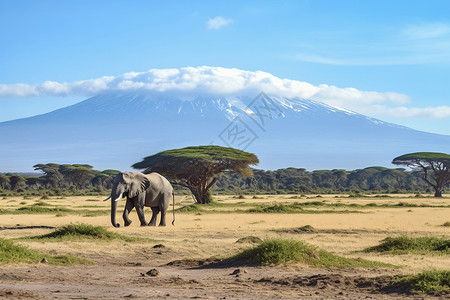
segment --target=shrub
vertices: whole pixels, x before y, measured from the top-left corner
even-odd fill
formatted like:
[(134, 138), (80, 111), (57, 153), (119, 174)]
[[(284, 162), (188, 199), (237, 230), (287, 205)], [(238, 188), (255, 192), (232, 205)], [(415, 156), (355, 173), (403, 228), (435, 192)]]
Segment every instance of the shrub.
[(24, 246), (14, 244), (12, 241), (0, 238), (0, 264), (17, 263), (38, 263), (45, 258), (48, 263), (56, 265), (70, 265), (76, 263), (90, 263), (89, 261), (71, 256), (72, 255), (61, 255), (55, 256), (44, 254), (34, 250), (31, 250)]
[(177, 209), (178, 212), (197, 213), (202, 212), (202, 211), (201, 207), (197, 204), (193, 204), (185, 206)]
[(294, 209), (287, 205), (279, 203), (275, 203), (272, 205), (268, 205), (270, 206), (264, 205), (259, 205), (256, 207), (248, 210), (248, 212), (253, 213), (293, 213), (299, 210), (295, 209)]
[(337, 267), (341, 268), (354, 267), (381, 267), (394, 266), (381, 263), (360, 259), (354, 259), (341, 257), (303, 242), (287, 239), (268, 239), (256, 246), (244, 250), (229, 259), (233, 262), (239, 262), (245, 264), (270, 265), (286, 264), (299, 262), (318, 267)]
[(70, 224), (56, 230), (48, 234), (38, 236), (30, 237), (32, 239), (63, 239), (67, 240), (80, 239), (87, 239), (110, 240), (116, 239), (123, 240), (129, 242), (146, 240), (145, 239), (134, 237), (130, 237), (108, 231), (104, 227), (100, 226), (94, 226), (86, 224)]
[(379, 245), (367, 248), (362, 251), (367, 252), (384, 252), (397, 254), (414, 253), (420, 254), (435, 253), (450, 253), (450, 240), (448, 239), (433, 237), (417, 237), (413, 238), (405, 236), (400, 236), (398, 237), (388, 237), (381, 241)]
[(427, 293), (442, 292), (450, 291), (450, 270), (444, 270), (440, 271), (438, 270), (427, 270), (413, 276), (409, 276), (399, 279), (390, 286), (397, 287), (402, 287), (414, 292), (423, 292)]

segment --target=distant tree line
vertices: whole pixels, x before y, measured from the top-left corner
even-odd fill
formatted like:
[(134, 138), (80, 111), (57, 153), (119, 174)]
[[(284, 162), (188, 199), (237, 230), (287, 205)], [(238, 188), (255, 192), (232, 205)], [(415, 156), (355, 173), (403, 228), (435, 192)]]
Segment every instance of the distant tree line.
[(106, 190), (111, 189), (113, 185), (113, 178), (121, 171), (113, 170), (106, 170), (102, 171), (94, 170), (92, 166), (87, 164), (63, 164), (49, 163), (47, 164), (38, 164), (34, 166), (35, 171), (40, 171), (42, 175), (35, 174), (31, 175), (13, 174), (0, 174), (0, 191), (11, 191), (17, 193), (23, 193), (27, 191), (46, 191), (51, 194), (77, 194), (89, 192), (91, 193), (102, 193)]
[(216, 192), (255, 193), (298, 193), (302, 194), (315, 193), (390, 193), (417, 192), (430, 192), (430, 187), (422, 179), (423, 174), (419, 171), (408, 171), (402, 168), (393, 169), (382, 167), (368, 167), (368, 168), (349, 171), (339, 169), (327, 170), (308, 171), (302, 168), (292, 168), (280, 169), (273, 171), (253, 170), (253, 177), (243, 178), (234, 173), (221, 174), (218, 179), (216, 185)]
[[(302, 168), (288, 168), (269, 171), (253, 169), (253, 176), (245, 178), (237, 173), (231, 172), (220, 173), (217, 177), (216, 185), (213, 189), (213, 193), (251, 194), (258, 193), (274, 194), (281, 193), (297, 193), (301, 194), (316, 193), (391, 193), (414, 192), (433, 192), (423, 179), (423, 173), (417, 170), (409, 171), (402, 168), (393, 169), (381, 167), (368, 167), (368, 168), (349, 171), (337, 169), (333, 170), (326, 170), (308, 171)], [(34, 166), (35, 170), (42, 172), (40, 176), (33, 176), (14, 174), (0, 174), (0, 194), (19, 193), (59, 195), (60, 194), (104, 194), (112, 188), (114, 177), (120, 172), (116, 170), (106, 170), (102, 171), (94, 170), (92, 166), (84, 164), (38, 164)], [(173, 186), (180, 193), (189, 193), (189, 191), (179, 186)]]

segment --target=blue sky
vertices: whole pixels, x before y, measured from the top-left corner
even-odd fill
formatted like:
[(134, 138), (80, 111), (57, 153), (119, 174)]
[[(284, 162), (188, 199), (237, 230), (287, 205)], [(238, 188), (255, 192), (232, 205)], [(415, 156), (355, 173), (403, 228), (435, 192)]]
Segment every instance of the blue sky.
[[(47, 112), (90, 97), (88, 89), (71, 88), (62, 92), (49, 92), (49, 88), (59, 88), (63, 85), (105, 78), (103, 76), (120, 77), (129, 72), (145, 72), (151, 69), (159, 69), (208, 66), (267, 72), (278, 78), (306, 82), (317, 87), (324, 85), (330, 87), (320, 100), (330, 97), (333, 104), (387, 121), (430, 132), (450, 134), (450, 1), (358, 1), (132, 1), (38, 1), (0, 0), (0, 122)], [(46, 81), (53, 84), (47, 89), (41, 88)]]

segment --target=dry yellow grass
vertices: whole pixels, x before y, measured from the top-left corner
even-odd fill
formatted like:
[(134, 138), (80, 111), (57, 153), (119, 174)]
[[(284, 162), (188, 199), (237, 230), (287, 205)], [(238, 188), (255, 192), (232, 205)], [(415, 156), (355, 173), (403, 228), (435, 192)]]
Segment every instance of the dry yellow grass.
[[(288, 214), (232, 212), (238, 209), (247, 209), (254, 205), (260, 204), (320, 201), (330, 204), (334, 203), (357, 204), (365, 205), (369, 203), (386, 204), (392, 205), (402, 202), (440, 206), (450, 206), (450, 199), (414, 198), (410, 195), (396, 195), (386, 198), (375, 197), (359, 198), (343, 198), (336, 195), (297, 197), (290, 195), (259, 195), (255, 200), (251, 195), (241, 199), (231, 196), (215, 196), (217, 203), (233, 203), (239, 205), (226, 208), (227, 212), (220, 213), (221, 207), (212, 213), (177, 213), (175, 226), (141, 228), (135, 211), (131, 214), (132, 224), (128, 227), (112, 228), (109, 215), (91, 217), (69, 214), (56, 215), (30, 214), (23, 215), (11, 214), (2, 214), (0, 220), (0, 227), (29, 226), (61, 226), (72, 223), (85, 223), (98, 226), (104, 226), (110, 230), (127, 235), (152, 238), (170, 246), (173, 251), (173, 257), (163, 256), (157, 259), (159, 264), (182, 258), (205, 258), (213, 256), (228, 256), (248, 245), (235, 243), (238, 239), (246, 236), (269, 237), (283, 237), (300, 239), (340, 255), (352, 257), (361, 257), (406, 266), (403, 272), (412, 272), (430, 267), (441, 268), (450, 265), (449, 256), (397, 256), (354, 252), (376, 244), (385, 237), (403, 234), (418, 236), (440, 236), (449, 237), (450, 229), (441, 225), (450, 220), (450, 207), (384, 207), (344, 208), (351, 210), (358, 210), (364, 213)], [(55, 253), (71, 253), (89, 257), (100, 255), (116, 256), (125, 255), (130, 251), (141, 251), (155, 243), (127, 243), (116, 241), (110, 243), (92, 242), (49, 242), (23, 240), (19, 242), (35, 249)], [(24, 199), (20, 197), (1, 199), (3, 209), (14, 209), (43, 201), (53, 206), (87, 210), (109, 210), (109, 202), (102, 202), (104, 197), (68, 197), (61, 199), (54, 197), (42, 201), (38, 198)], [(23, 229), (19, 230), (0, 230), (0, 237), (13, 238), (49, 233), (53, 229)], [(316, 233), (302, 234), (286, 233), (278, 230), (297, 228), (308, 225), (320, 230)], [(189, 196), (176, 196), (176, 208), (194, 203)], [(121, 217), (124, 201), (120, 201), (117, 219), (123, 224)], [(307, 209), (316, 210), (331, 209), (328, 207), (313, 207)], [(168, 225), (172, 219), (171, 207), (167, 216)], [(145, 209), (148, 221), (151, 215), (150, 209)], [(245, 207), (238, 204), (245, 203)]]

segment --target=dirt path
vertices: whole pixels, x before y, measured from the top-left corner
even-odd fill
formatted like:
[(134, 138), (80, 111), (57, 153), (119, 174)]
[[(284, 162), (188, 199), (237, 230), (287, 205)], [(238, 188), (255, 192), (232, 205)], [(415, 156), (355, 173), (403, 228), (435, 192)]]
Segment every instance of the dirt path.
[[(160, 266), (152, 267), (134, 266), (126, 261), (123, 266), (113, 265), (78, 266), (69, 268), (40, 265), (35, 266), (0, 267), (0, 296), (9, 298), (58, 299), (118, 299), (122, 298), (143, 299), (309, 299), (384, 299), (388, 298), (409, 299), (423, 299), (424, 295), (413, 295), (399, 291), (386, 290), (381, 294), (380, 289), (392, 281), (392, 271), (380, 270), (309, 269), (297, 270), (275, 267), (191, 268), (187, 266)], [(432, 295), (424, 298), (437, 298)]]

